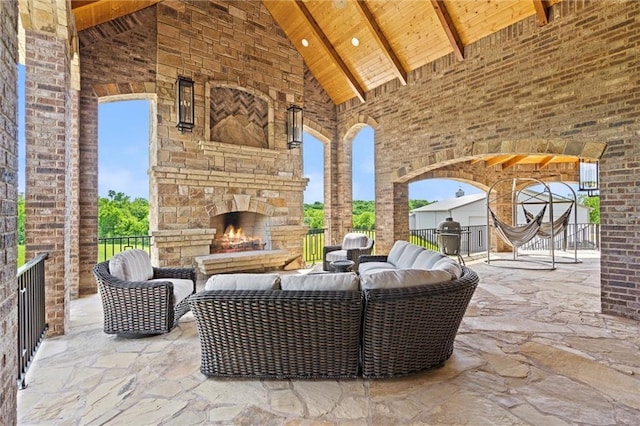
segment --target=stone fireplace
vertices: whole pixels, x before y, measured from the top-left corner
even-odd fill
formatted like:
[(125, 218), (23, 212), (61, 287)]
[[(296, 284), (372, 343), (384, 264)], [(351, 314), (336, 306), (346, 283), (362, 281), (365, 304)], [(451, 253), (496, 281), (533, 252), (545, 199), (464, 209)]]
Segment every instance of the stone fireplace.
[(271, 250), (268, 216), (253, 212), (230, 212), (211, 217), (211, 224), (212, 228), (218, 230), (214, 236), (211, 246), (211, 254), (220, 253), (231, 253), (244, 251), (261, 250)]
[[(258, 92), (225, 84), (206, 83), (205, 90), (204, 138), (186, 146), (195, 150), (193, 157), (184, 168), (153, 166), (151, 175), (159, 192), (159, 223), (177, 228), (152, 231), (154, 246), (164, 254), (159, 264), (176, 264), (190, 258), (203, 276), (229, 272), (249, 272), (281, 268), (302, 255), (302, 240), (308, 228), (303, 225), (303, 192), (308, 180), (301, 176), (302, 171), (300, 150), (287, 150), (284, 131), (280, 142), (275, 137), (273, 97)], [(163, 154), (169, 158), (187, 155), (183, 153), (169, 151)], [(238, 236), (240, 229), (244, 235)]]

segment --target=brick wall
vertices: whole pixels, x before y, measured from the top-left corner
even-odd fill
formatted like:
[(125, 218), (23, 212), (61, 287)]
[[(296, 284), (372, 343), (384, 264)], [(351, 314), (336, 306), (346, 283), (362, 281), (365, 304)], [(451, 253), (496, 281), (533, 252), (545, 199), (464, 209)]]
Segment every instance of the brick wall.
[(80, 107), (81, 126), (79, 147), (80, 165), (79, 181), (80, 193), (80, 247), (79, 266), (80, 294), (88, 294), (97, 292), (96, 284), (91, 271), (97, 259), (98, 207), (98, 99), (116, 99), (120, 96), (140, 94), (140, 99), (146, 99), (155, 92), (156, 56), (156, 7), (152, 6), (134, 13), (80, 32), (79, 36), (81, 78)]
[(0, 204), (2, 208), (0, 212), (0, 278), (0, 425), (13, 425), (17, 423), (16, 408), (17, 348), (16, 337), (18, 332), (17, 325), (16, 252), (17, 208), (17, 99), (16, 86), (17, 76), (16, 67), (18, 52), (17, 30), (18, 22), (17, 2), (4, 2), (0, 3), (0, 95), (2, 99), (0, 103), (0, 161)]
[(49, 252), (49, 257), (45, 265), (46, 282), (45, 299), (45, 320), (49, 325), (49, 335), (63, 334), (69, 319), (69, 288), (65, 285), (67, 265), (65, 261), (65, 233), (67, 225), (66, 175), (65, 171), (68, 139), (67, 121), (70, 117), (68, 98), (70, 83), (70, 65), (67, 42), (49, 34), (25, 29), (26, 45), (25, 117), (26, 121), (26, 186), (29, 190), (25, 193), (25, 234), (26, 258), (30, 259), (40, 253)]
[(528, 141), (530, 147), (550, 142), (564, 144), (564, 152), (579, 156), (588, 151), (588, 142), (607, 143), (607, 149), (601, 160), (602, 280), (602, 311), (640, 319), (640, 243), (633, 237), (640, 232), (640, 222), (638, 218), (640, 157), (640, 73), (638, 68), (640, 31), (640, 2), (610, 1), (606, 2), (563, 2), (552, 7), (550, 24), (539, 28), (534, 16), (465, 47), (465, 61), (457, 62), (449, 55), (411, 73), (406, 87), (393, 82), (367, 93), (367, 104), (351, 101), (338, 106), (339, 134), (345, 135), (353, 118), (363, 114), (372, 116), (379, 124), (376, 134), (376, 157), (377, 247), (389, 247), (395, 238), (406, 235), (404, 207), (405, 198), (403, 185), (420, 172), (429, 170), (429, 162), (450, 163), (469, 160), (479, 145), (496, 152), (512, 141)]

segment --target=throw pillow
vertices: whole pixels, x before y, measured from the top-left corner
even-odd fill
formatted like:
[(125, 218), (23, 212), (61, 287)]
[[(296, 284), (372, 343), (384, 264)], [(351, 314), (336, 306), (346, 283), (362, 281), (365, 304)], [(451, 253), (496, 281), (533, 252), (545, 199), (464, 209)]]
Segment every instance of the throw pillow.
[(462, 277), (462, 269), (460, 265), (454, 260), (448, 257), (444, 257), (438, 261), (433, 265), (432, 270), (439, 270), (446, 271), (451, 274), (452, 279), (456, 279)]
[(153, 278), (153, 270), (148, 253), (146, 251), (138, 249), (130, 249), (117, 254), (112, 257), (109, 262), (109, 270), (110, 274), (124, 281), (146, 281)]

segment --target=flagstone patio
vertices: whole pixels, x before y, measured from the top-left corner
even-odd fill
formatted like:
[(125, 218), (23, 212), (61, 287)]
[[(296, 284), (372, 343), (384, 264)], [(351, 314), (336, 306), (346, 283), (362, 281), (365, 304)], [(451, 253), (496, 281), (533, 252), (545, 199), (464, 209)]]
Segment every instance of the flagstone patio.
[(163, 424), (417, 424), (537, 424), (542, 425), (587, 424), (592, 425), (637, 424), (640, 417), (640, 333), (638, 322), (600, 314), (599, 253), (580, 251), (581, 264), (558, 263), (555, 271), (513, 269), (513, 262), (501, 267), (476, 261), (466, 263), (480, 275), (480, 283), (461, 326), (453, 355), (443, 368), (408, 377), (389, 380), (252, 380), (208, 378), (199, 372), (199, 342), (192, 314), (187, 314), (170, 334), (142, 339), (124, 339), (102, 333), (102, 312), (98, 293), (71, 302), (71, 326), (69, 334), (44, 340), (26, 378), (28, 387), (18, 393), (18, 424)]

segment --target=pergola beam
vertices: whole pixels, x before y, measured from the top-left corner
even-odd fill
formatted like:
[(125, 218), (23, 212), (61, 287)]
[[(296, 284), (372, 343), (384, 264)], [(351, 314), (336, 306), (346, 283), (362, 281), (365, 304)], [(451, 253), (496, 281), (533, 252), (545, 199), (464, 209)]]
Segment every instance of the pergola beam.
[(548, 6), (546, 0), (532, 0), (536, 13), (539, 23), (542, 27), (548, 23)]
[(487, 168), (488, 167), (489, 167), (503, 163), (509, 159), (513, 157), (509, 155), (500, 155), (502, 156), (498, 156), (488, 159), (485, 164)]
[(407, 72), (402, 65), (400, 61), (374, 17), (371, 11), (364, 1), (365, 0), (357, 0), (354, 4), (360, 15), (364, 18), (364, 22), (369, 29), (375, 41), (384, 55), (392, 66), (395, 74), (403, 85), (407, 85)]
[(322, 46), (335, 64), (345, 77), (347, 82), (361, 102), (365, 102), (365, 91), (351, 71), (339, 55), (327, 37), (324, 33), (315, 19), (302, 0), (295, 0), (294, 3), (299, 9), (301, 11), (315, 36), (320, 40)]
[(538, 163), (539, 168), (541, 169), (547, 166), (555, 157), (556, 156), (550, 155), (545, 157)]
[(523, 160), (527, 158), (527, 155), (516, 155), (514, 156), (503, 163), (502, 164), (502, 168), (503, 170), (514, 166), (519, 163)]
[(446, 34), (453, 49), (454, 54), (459, 61), (464, 60), (464, 46), (452, 20), (442, 0), (431, 0), (432, 5), (441, 24)]

